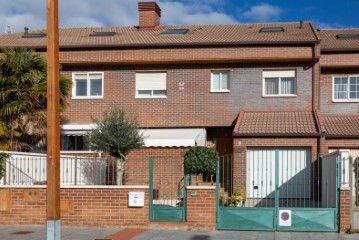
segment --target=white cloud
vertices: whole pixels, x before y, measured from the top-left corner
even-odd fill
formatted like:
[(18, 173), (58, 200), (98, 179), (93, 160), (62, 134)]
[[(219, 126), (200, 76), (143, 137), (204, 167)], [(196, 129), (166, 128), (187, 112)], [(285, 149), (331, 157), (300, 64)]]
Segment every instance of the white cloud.
[(242, 17), (252, 20), (256, 22), (266, 22), (279, 19), (282, 12), (282, 10), (280, 7), (272, 5), (266, 3), (262, 3), (258, 5), (256, 5), (251, 7), (250, 10), (246, 11), (242, 14)]
[(202, 4), (201, 1), (195, 1), (191, 4), (186, 4), (179, 2), (159, 2), (162, 10), (162, 16), (161, 21), (168, 25), (183, 24), (215, 24), (234, 23), (238, 21), (235, 18), (225, 13), (217, 11), (208, 3), (212, 3), (214, 5), (213, 1), (208, 1), (206, 5), (204, 0)]
[[(61, 28), (76, 27), (120, 26), (131, 26), (138, 25), (138, 14), (137, 5), (138, 1), (132, 0), (59, 0), (59, 23)], [(162, 10), (161, 24), (166, 25), (189, 24), (229, 23), (233, 23), (237, 21), (234, 17), (220, 10), (226, 3), (226, 1), (220, 1), (220, 5), (217, 0), (199, 0), (195, 1), (187, 0), (157, 0)], [(22, 32), (25, 26), (31, 30), (36, 29), (46, 29), (46, 0), (1, 0), (0, 17), (0, 34), (4, 33), (6, 26), (10, 25), (15, 32)]]
[(320, 21), (314, 21), (316, 27), (320, 29), (329, 29), (346, 28), (352, 28), (349, 26), (345, 26), (340, 24), (334, 23), (328, 23)]

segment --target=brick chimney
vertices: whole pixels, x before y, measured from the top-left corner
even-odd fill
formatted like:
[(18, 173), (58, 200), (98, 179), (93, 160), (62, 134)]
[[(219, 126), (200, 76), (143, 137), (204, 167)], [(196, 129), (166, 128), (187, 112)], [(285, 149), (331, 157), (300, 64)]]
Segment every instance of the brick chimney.
[(142, 30), (150, 30), (158, 28), (160, 25), (161, 10), (156, 2), (139, 2), (138, 4), (139, 18), (139, 29)]

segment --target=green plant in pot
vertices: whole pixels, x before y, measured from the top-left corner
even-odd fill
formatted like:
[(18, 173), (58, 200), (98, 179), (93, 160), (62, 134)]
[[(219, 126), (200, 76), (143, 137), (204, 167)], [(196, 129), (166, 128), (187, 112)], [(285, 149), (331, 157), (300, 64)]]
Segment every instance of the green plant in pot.
[(241, 193), (239, 189), (240, 188), (237, 188), (232, 195), (232, 196), (227, 199), (227, 203), (226, 205), (230, 207), (243, 207), (245, 202), (245, 198), (244, 197)]

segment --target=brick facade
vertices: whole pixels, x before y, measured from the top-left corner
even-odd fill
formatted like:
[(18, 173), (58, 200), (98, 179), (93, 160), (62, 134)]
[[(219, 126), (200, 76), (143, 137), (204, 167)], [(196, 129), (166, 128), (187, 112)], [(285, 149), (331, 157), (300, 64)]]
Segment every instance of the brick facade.
[[(121, 66), (93, 66), (83, 67), (67, 66), (63, 68), (63, 73), (71, 79), (73, 72), (104, 71), (104, 99), (69, 99), (69, 109), (61, 115), (70, 123), (91, 123), (91, 116), (101, 116), (103, 110), (114, 104), (121, 106), (127, 112), (137, 116), (142, 127), (209, 127), (221, 126), (228, 127), (232, 126), (240, 110), (312, 110), (312, 104), (312, 70), (310, 66), (306, 67), (303, 63), (267, 63), (235, 64), (209, 64), (175, 65)], [(296, 87), (298, 96), (292, 97), (263, 97), (263, 81), (262, 72), (269, 69), (292, 69), (296, 70), (297, 78)], [(135, 71), (167, 71), (167, 98), (136, 98), (135, 81)], [(211, 92), (211, 74), (212, 70), (230, 70), (230, 93)], [(184, 90), (179, 90), (179, 82), (185, 83)]]

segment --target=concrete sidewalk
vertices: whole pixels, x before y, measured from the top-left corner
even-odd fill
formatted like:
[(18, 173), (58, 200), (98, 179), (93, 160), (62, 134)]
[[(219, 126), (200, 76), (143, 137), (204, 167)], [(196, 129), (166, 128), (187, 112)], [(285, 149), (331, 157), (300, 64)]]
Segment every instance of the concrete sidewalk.
[[(0, 226), (0, 240), (46, 240), (46, 226)], [(105, 228), (71, 227), (61, 227), (61, 240), (91, 240), (104, 238), (108, 236), (112, 235), (123, 230), (120, 228)]]
[[(198, 240), (276, 240), (274, 239), (283, 240), (350, 240), (359, 239), (359, 234), (340, 234), (336, 233), (306, 232), (269, 232), (247, 231), (193, 231), (171, 230), (151, 230), (133, 229), (111, 228), (65, 227), (61, 227), (61, 240), (87, 240), (102, 239), (125, 240), (133, 239), (134, 240)], [(41, 226), (0, 226), (0, 240), (46, 240), (46, 228)]]

